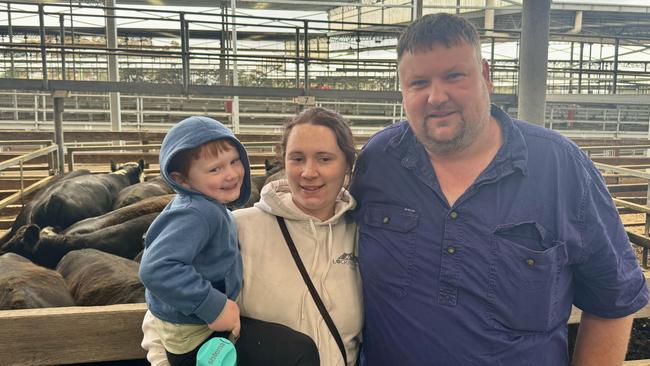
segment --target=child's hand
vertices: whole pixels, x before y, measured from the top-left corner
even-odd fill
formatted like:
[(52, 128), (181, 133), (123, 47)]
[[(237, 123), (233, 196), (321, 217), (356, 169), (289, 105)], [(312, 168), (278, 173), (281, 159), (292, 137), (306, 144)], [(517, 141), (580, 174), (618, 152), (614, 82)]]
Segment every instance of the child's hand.
[(222, 312), (216, 320), (207, 325), (210, 329), (218, 332), (222, 332), (227, 331), (231, 332), (234, 337), (239, 337), (240, 329), (240, 312), (237, 304), (233, 300), (228, 299), (226, 303)]

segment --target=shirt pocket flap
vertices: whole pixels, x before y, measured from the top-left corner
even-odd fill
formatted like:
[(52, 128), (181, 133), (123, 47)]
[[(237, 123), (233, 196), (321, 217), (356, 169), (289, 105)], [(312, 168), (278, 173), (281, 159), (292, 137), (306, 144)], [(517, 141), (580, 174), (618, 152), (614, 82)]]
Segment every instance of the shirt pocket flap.
[(373, 204), (367, 207), (366, 211), (363, 218), (365, 223), (370, 226), (403, 233), (411, 231), (417, 226), (418, 220), (418, 215), (415, 210), (398, 206)]

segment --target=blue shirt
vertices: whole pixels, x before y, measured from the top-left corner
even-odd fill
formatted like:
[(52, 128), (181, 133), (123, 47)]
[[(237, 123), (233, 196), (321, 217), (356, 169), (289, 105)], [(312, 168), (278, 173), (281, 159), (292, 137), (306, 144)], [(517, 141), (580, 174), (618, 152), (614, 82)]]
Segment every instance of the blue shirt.
[(590, 161), (571, 141), (552, 131), (521, 121), (511, 119), (494, 105), (491, 113), (500, 123), (504, 142), (494, 159), (462, 196), (450, 208), (442, 192), (427, 154), (406, 122), (395, 124), (373, 136), (364, 148), (358, 161), (351, 190), (361, 208), (355, 213), (359, 227), (359, 263), (363, 281), (365, 320), (363, 351), (366, 365), (568, 365), (566, 324), (573, 304), (593, 315), (608, 318), (624, 317), (643, 307), (649, 301), (645, 281), (602, 177)]

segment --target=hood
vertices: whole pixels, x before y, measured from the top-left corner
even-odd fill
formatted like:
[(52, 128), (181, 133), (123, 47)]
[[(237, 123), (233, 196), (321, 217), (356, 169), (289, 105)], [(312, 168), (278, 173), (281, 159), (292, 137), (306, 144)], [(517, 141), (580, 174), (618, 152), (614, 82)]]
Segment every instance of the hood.
[[(273, 181), (265, 185), (261, 192), (261, 199), (254, 206), (259, 209), (273, 215), (279, 216), (291, 220), (310, 220), (319, 222), (321, 221), (301, 211), (295, 204), (292, 199), (288, 182), (285, 178), (281, 180)], [(321, 223), (328, 223), (335, 224), (344, 216), (347, 211), (353, 210), (356, 206), (356, 201), (346, 189), (342, 188), (336, 200), (334, 216), (329, 219)]]
[(194, 116), (183, 120), (175, 125), (169, 130), (164, 139), (161, 146), (159, 159), (161, 174), (165, 180), (176, 192), (188, 194), (199, 194), (199, 192), (185, 188), (179, 184), (169, 175), (168, 166), (173, 156), (183, 150), (191, 149), (199, 146), (207, 142), (220, 139), (229, 139), (238, 150), (245, 172), (240, 191), (240, 195), (238, 199), (231, 204), (238, 206), (243, 206), (249, 198), (251, 189), (250, 174), (250, 165), (246, 151), (241, 143), (230, 130), (221, 123), (211, 118), (199, 116)]

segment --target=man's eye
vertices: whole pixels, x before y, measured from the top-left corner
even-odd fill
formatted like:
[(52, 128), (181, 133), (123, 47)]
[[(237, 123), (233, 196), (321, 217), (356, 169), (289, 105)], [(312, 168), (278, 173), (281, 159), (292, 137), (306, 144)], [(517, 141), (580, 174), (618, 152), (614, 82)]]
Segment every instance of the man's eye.
[(423, 80), (416, 80), (412, 82), (411, 81), (411, 86), (415, 87), (419, 87), (423, 86), (427, 84), (427, 81), (422, 79)]
[(461, 73), (451, 73), (447, 75), (447, 79), (452, 80), (457, 79), (463, 76), (463, 74)]

